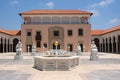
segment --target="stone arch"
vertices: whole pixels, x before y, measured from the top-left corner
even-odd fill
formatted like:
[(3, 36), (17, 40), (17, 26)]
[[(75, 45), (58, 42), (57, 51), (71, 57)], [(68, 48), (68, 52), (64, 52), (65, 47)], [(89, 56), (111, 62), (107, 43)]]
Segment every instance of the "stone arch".
[(106, 52), (108, 52), (108, 38), (106, 38), (106, 43), (105, 41), (106, 45)]
[(0, 41), (1, 39), (0, 43), (1, 41), (0, 46), (0, 53), (4, 52), (3, 51), (3, 38), (1, 36)]
[(13, 52), (16, 52), (16, 46), (19, 41), (20, 40), (16, 38), (14, 39), (13, 40)]
[(116, 39), (114, 35), (113, 38), (113, 52), (116, 53)]
[(98, 49), (99, 52), (100, 50), (100, 46), (99, 48), (100, 43), (98, 42), (100, 42), (98, 38), (95, 38), (94, 40), (96, 45)]
[(103, 37), (103, 52), (105, 52), (105, 39)]

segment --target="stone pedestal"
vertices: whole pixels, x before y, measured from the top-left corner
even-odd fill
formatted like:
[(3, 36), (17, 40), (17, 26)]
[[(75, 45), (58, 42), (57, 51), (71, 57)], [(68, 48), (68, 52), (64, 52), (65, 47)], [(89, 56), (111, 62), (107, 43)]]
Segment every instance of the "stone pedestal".
[(98, 50), (96, 49), (92, 49), (91, 51), (90, 60), (93, 61), (97, 61), (99, 59), (98, 54)]
[(34, 57), (34, 67), (37, 69), (44, 71), (65, 71), (70, 70), (78, 66), (79, 66), (79, 56), (65, 57), (47, 57), (38, 56)]
[(21, 55), (15, 55), (14, 58), (14, 60), (23, 60), (23, 56)]

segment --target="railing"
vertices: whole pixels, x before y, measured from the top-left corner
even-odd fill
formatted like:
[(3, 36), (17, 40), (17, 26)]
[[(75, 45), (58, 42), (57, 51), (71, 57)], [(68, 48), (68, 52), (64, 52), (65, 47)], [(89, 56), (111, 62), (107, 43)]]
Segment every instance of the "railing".
[(89, 24), (89, 22), (25, 22), (22, 24)]

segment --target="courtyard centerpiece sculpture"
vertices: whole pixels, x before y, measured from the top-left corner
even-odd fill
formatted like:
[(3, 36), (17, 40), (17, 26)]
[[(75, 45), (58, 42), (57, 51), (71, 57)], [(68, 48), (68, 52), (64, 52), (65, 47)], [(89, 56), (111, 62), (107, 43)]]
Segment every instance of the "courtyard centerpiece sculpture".
[(56, 48), (54, 49), (48, 50), (50, 51), (44, 51), (43, 55), (41, 56), (34, 56), (34, 67), (40, 70), (45, 71), (59, 71), (60, 70), (61, 71), (74, 69), (74, 67), (79, 66), (79, 56), (75, 55), (77, 54), (72, 52), (71, 51), (72, 55), (68, 53), (71, 53), (69, 52), (68, 52), (62, 49), (57, 49), (57, 48), (59, 44), (56, 40), (54, 43), (54, 44)]
[(97, 61), (99, 57), (98, 56), (98, 50), (93, 40), (91, 46), (91, 51), (90, 60), (93, 61)]
[(16, 55), (14, 56), (14, 60), (22, 60), (23, 59), (22, 52), (22, 43), (19, 41), (16, 46)]

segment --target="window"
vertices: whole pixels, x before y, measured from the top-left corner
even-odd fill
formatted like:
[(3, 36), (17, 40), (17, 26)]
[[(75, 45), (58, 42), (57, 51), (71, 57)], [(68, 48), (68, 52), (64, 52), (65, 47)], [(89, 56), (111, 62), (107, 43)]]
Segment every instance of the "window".
[(36, 40), (41, 40), (41, 33), (42, 32), (38, 31), (36, 33)]
[(78, 29), (78, 35), (81, 36), (83, 35), (83, 29)]
[(27, 32), (27, 36), (31, 36), (31, 32)]
[(41, 34), (39, 30), (38, 32), (37, 30), (36, 35), (40, 35)]
[(36, 43), (37, 47), (41, 47), (41, 42), (39, 41), (36, 42), (37, 44)]
[(68, 36), (72, 36), (72, 30), (68, 30)]
[(59, 36), (59, 31), (54, 31), (54, 36)]

